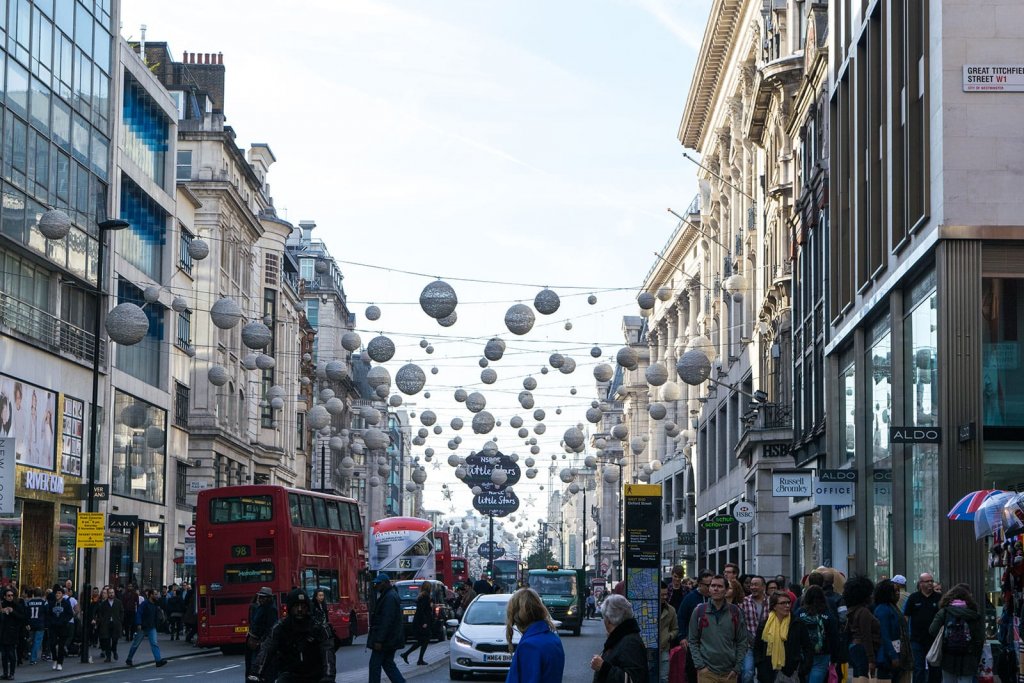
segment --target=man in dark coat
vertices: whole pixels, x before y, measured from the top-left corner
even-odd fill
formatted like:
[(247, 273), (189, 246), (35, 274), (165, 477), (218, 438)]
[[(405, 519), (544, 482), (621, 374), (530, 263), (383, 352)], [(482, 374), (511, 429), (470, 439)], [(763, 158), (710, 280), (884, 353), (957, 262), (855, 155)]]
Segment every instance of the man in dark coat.
[(395, 652), (403, 646), (405, 642), (401, 601), (396, 589), (392, 585), (388, 574), (381, 572), (374, 577), (373, 584), (378, 594), (374, 607), (366, 645), (372, 649), (369, 667), (369, 683), (380, 683), (382, 668), (392, 683), (406, 683), (394, 660)]
[(124, 616), (123, 603), (115, 595), (112, 589), (106, 587), (101, 594), (101, 599), (96, 610), (96, 620), (94, 626), (99, 639), (101, 651), (103, 652), (105, 662), (110, 662), (118, 659), (117, 646), (123, 628)]
[(334, 683), (336, 675), (336, 665), (333, 635), (326, 625), (316, 623), (311, 617), (311, 601), (304, 591), (295, 589), (286, 598), (287, 616), (282, 620), (275, 623), (262, 643), (253, 663), (251, 672), (247, 675), (247, 680), (257, 682), (275, 680), (270, 674), (270, 666), (276, 661), (276, 683)]
[(249, 616), (249, 630), (246, 641), (245, 666), (246, 675), (252, 673), (253, 665), (257, 654), (261, 649), (262, 644), (269, 636), (274, 626), (278, 621), (278, 612), (274, 599), (274, 593), (270, 587), (262, 587), (256, 594), (254, 603), (250, 605)]
[(5, 586), (0, 604), (0, 659), (2, 659), (3, 673), (2, 680), (13, 680), (17, 661), (17, 648), (23, 633), (27, 627), (27, 618), (22, 606), (16, 602), (14, 588)]

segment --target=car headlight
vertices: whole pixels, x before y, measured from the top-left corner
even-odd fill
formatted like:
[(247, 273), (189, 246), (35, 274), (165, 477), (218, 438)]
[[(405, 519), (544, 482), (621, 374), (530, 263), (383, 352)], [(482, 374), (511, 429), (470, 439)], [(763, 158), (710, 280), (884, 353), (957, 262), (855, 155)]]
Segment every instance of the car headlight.
[(574, 605), (569, 607), (567, 611), (567, 615), (570, 616), (574, 615), (576, 610), (576, 606)]
[(460, 632), (456, 632), (453, 636), (454, 641), (461, 645), (468, 647), (472, 647), (473, 645), (472, 641), (462, 636)]

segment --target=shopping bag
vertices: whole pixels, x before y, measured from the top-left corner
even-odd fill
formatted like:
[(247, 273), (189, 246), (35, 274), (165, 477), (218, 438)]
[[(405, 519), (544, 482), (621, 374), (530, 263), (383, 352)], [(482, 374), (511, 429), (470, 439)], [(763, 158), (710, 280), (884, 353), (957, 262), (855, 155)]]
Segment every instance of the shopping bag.
[(835, 664), (829, 664), (827, 679), (826, 683), (839, 683), (839, 678), (836, 666)]
[(993, 683), (993, 657), (990, 643), (986, 642), (983, 647), (982, 655), (979, 664), (977, 679), (978, 683)]
[(942, 660), (942, 647), (944, 631), (944, 626), (942, 626), (937, 633), (932, 644), (927, 653), (926, 658), (928, 664), (934, 667), (940, 667)]

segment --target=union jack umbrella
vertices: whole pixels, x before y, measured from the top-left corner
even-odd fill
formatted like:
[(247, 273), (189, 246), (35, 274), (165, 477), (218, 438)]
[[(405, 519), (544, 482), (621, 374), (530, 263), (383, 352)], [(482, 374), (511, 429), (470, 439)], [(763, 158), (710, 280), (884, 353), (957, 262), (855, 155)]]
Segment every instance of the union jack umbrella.
[(951, 508), (947, 515), (948, 519), (958, 521), (973, 521), (976, 512), (983, 502), (992, 496), (1003, 493), (1002, 490), (994, 489), (989, 490), (981, 490), (970, 493), (966, 495)]

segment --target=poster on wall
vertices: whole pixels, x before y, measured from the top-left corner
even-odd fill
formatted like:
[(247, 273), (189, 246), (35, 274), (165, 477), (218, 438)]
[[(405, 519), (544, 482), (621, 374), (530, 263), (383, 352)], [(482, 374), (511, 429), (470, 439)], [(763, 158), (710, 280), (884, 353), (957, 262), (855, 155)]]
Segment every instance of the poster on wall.
[(84, 402), (67, 396), (62, 396), (60, 400), (62, 421), (61, 439), (59, 451), (61, 455), (61, 473), (74, 476), (81, 476), (82, 469), (84, 422)]
[(4, 375), (0, 375), (0, 437), (14, 437), (16, 446), (16, 463), (50, 470), (54, 470), (57, 416), (56, 393)]

